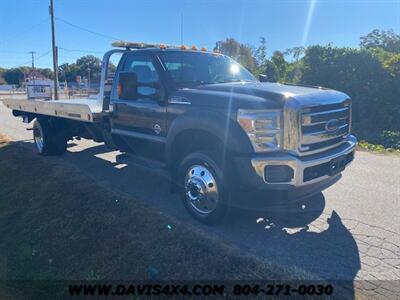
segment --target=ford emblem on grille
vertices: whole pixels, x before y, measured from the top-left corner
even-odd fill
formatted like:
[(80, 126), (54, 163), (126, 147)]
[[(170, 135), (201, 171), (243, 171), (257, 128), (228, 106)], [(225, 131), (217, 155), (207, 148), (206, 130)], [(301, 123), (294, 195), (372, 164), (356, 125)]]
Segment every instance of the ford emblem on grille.
[(327, 121), (325, 125), (325, 130), (328, 132), (336, 132), (334, 131), (338, 130), (339, 126), (339, 120), (337, 119), (332, 119), (328, 121)]

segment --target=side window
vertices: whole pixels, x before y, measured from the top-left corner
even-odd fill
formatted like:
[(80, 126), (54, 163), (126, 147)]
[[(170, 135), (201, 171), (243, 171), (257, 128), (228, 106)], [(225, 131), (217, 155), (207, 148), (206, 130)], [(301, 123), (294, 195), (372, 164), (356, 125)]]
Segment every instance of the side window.
[[(137, 74), (138, 82), (141, 83), (146, 83), (157, 82), (159, 81), (159, 77), (152, 60), (149, 56), (141, 55), (130, 55), (127, 59), (124, 65), (123, 70), (125, 72), (134, 72)], [(156, 91), (154, 88), (142, 86), (138, 88), (138, 93), (145, 95), (150, 95), (155, 93)]]
[(195, 76), (196, 76), (193, 65), (184, 63), (185, 62), (165, 62), (165, 65), (170, 74), (175, 81), (181, 82), (188, 81), (192, 81), (196, 80)]

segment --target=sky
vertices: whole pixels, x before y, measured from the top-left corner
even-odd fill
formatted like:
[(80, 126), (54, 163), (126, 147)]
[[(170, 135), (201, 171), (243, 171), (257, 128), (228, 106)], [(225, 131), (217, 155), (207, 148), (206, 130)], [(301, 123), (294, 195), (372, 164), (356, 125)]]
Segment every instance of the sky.
[[(56, 23), (56, 42), (59, 49), (59, 64), (66, 62), (75, 62), (76, 58), (88, 54), (99, 56), (111, 47), (113, 40), (121, 40), (181, 44), (181, 23), (183, 15), (183, 44), (205, 46), (212, 49), (216, 41), (232, 37), (243, 43), (258, 46), (260, 36), (266, 37), (269, 56), (276, 50), (283, 50), (293, 47), (332, 43), (337, 46), (358, 47), (360, 37), (375, 29), (393, 29), (400, 34), (400, 0), (190, 0), (54, 0)], [(28, 51), (35, 51), (36, 67), (52, 67), (50, 19), (48, 7), (50, 0), (0, 0), (0, 67), (16, 67), (22, 65), (30, 65), (31, 55)]]

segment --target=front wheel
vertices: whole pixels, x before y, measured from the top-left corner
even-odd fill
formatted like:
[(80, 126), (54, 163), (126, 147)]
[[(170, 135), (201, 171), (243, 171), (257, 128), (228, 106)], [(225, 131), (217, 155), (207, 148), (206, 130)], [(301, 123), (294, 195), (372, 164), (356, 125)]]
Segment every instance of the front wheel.
[(227, 214), (229, 199), (229, 191), (227, 188), (227, 183), (224, 179), (221, 165), (212, 153), (204, 152), (195, 152), (184, 158), (179, 168), (179, 179), (180, 192), (184, 206), (193, 217), (202, 222), (208, 224), (216, 224), (221, 222)]

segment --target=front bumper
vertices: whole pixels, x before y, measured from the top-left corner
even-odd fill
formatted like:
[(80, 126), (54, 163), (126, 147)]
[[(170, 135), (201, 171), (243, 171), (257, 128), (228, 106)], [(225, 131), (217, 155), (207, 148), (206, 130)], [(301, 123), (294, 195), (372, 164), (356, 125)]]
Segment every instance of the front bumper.
[[(341, 171), (352, 161), (357, 141), (355, 137), (350, 135), (346, 142), (335, 148), (321, 153), (304, 157), (301, 157), (285, 152), (272, 153), (267, 155), (251, 157), (252, 158), (240, 157), (235, 157), (236, 168), (241, 171), (242, 176), (241, 181), (245, 186), (259, 190), (290, 190), (297, 189), (304, 190), (309, 187), (307, 190), (314, 186), (327, 187), (325, 183), (331, 182), (333, 177), (338, 177)], [(286, 182), (267, 182), (265, 171), (267, 166), (288, 166), (293, 170), (292, 175), (290, 180)], [(332, 166), (332, 161), (342, 157), (343, 159), (341, 163), (344, 164), (339, 172), (332, 174), (330, 169)]]

